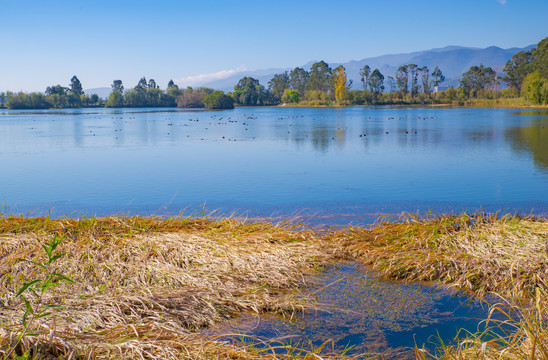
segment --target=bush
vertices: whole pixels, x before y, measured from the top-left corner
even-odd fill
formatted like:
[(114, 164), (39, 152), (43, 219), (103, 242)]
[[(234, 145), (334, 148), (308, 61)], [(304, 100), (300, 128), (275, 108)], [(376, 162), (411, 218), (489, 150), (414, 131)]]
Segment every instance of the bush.
[(224, 94), (224, 92), (217, 90), (210, 94), (205, 97), (203, 101), (204, 105), (209, 109), (234, 109), (234, 102), (232, 98)]

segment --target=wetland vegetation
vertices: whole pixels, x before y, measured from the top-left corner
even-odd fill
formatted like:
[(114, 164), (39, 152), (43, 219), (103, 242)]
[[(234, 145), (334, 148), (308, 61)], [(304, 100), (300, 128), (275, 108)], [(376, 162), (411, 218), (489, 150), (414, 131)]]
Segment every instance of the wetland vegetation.
[[(303, 344), (273, 344), (267, 348), (201, 336), (199, 330), (241, 315), (273, 313), (289, 319), (316, 305), (306, 294), (308, 274), (317, 273), (331, 265), (347, 261), (360, 263), (378, 271), (383, 278), (406, 282), (443, 283), (478, 295), (495, 294), (501, 303), (493, 306), (493, 313), (515, 309), (506, 319), (512, 330), (505, 333), (485, 331), (469, 334), (455, 344), (443, 345), (433, 352), (416, 344), (413, 356), (420, 359), (450, 358), (505, 359), (546, 358), (548, 354), (548, 282), (548, 259), (546, 251), (547, 221), (530, 217), (463, 214), (425, 218), (410, 216), (394, 221), (377, 223), (370, 227), (351, 227), (314, 229), (298, 223), (249, 222), (235, 219), (124, 217), (61, 219), (3, 216), (0, 220), (1, 352), (14, 358), (120, 358), (205, 359), (218, 358), (251, 359), (273, 358), (272, 351), (283, 349), (280, 358), (352, 358), (348, 351), (322, 346), (308, 348)], [(46, 305), (60, 306), (41, 318), (34, 316), (28, 329), (23, 326), (22, 319), (29, 308), (18, 294), (28, 292), (24, 285), (43, 277), (46, 271), (70, 278), (73, 282), (59, 281), (38, 297), (27, 295), (31, 309)], [(48, 257), (42, 246), (53, 238), (63, 239), (52, 255), (59, 254), (48, 270), (39, 265)], [(491, 326), (497, 326), (499, 320), (492, 319)]]

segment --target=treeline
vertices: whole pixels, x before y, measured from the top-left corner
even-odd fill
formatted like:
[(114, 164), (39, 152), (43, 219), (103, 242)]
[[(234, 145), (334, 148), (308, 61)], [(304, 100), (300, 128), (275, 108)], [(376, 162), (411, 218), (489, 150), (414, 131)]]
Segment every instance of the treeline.
[(313, 64), (309, 71), (298, 67), (289, 72), (275, 75), (268, 83), (267, 89), (262, 86), (257, 79), (246, 77), (242, 78), (234, 88), (234, 92), (230, 94), (238, 105), (276, 105), (282, 103), (289, 103), (309, 105), (354, 105), (400, 103), (404, 102), (415, 103), (423, 103), (431, 100), (431, 94), (444, 80), (444, 76), (437, 66), (431, 73), (426, 66), (420, 67), (416, 64), (400, 65), (395, 78), (389, 76), (385, 77), (378, 69), (371, 70), (369, 66), (365, 65), (360, 72), (363, 90), (351, 89), (352, 81), (347, 79), (346, 69), (342, 65), (333, 69), (324, 61), (320, 61)]
[(361, 89), (352, 89), (352, 81), (347, 79), (346, 69), (342, 65), (333, 69), (324, 61), (315, 62), (308, 71), (299, 67), (273, 76), (265, 88), (258, 80), (251, 77), (244, 77), (233, 87), (234, 91), (226, 93), (208, 88), (192, 88), (180, 89), (171, 79), (163, 91), (153, 79), (141, 78), (135, 87), (125, 91), (121, 80), (113, 80), (112, 91), (106, 101), (95, 95), (85, 95), (78, 77), (73, 76), (68, 87), (57, 85), (47, 87), (44, 93), (0, 93), (0, 106), (15, 109), (37, 109), (98, 106), (115, 107), (171, 107), (220, 109), (233, 108), (234, 104), (242, 106), (261, 106), (285, 104), (318, 105), (414, 104), (437, 103), (462, 103), (469, 100), (524, 97), (529, 102), (537, 104), (548, 104), (548, 38), (544, 38), (533, 50), (516, 53), (506, 64), (502, 76), (498, 75), (494, 69), (480, 65), (470, 67), (462, 76), (459, 87), (439, 91), (439, 87), (446, 78), (437, 66), (431, 71), (427, 67), (414, 64), (401, 65), (394, 76), (385, 76), (377, 69), (372, 69), (366, 64), (360, 71)]
[(81, 81), (74, 75), (70, 81), (70, 85), (66, 87), (59, 85), (48, 86), (44, 93), (25, 93), (21, 92), (17, 93), (10, 92), (0, 93), (0, 107), (7, 107), (11, 109), (37, 109), (60, 108), (88, 107), (97, 106), (101, 106), (99, 96), (95, 94), (91, 95), (85, 95), (83, 91)]

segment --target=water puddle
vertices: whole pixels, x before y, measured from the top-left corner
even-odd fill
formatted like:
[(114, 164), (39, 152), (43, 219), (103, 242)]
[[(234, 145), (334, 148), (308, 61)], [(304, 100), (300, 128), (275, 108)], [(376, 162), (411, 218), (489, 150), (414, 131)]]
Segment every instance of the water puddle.
[(383, 280), (374, 272), (355, 264), (348, 263), (327, 268), (322, 274), (313, 277), (314, 285), (309, 287), (309, 294), (319, 303), (319, 309), (299, 314), (290, 321), (273, 315), (258, 316), (244, 315), (222, 328), (208, 331), (208, 335), (215, 334), (242, 334), (238, 336), (223, 336), (222, 339), (252, 343), (257, 347), (279, 347), (272, 351), (282, 353), (288, 351), (282, 346), (291, 344), (297, 348), (312, 350), (329, 340), (329, 349), (357, 357), (370, 357), (381, 353), (384, 358), (414, 358), (412, 349), (416, 343), (419, 348), (424, 346), (432, 352), (440, 342), (440, 338), (447, 344), (455, 341), (455, 337), (461, 328), (460, 336), (464, 338), (466, 331), (474, 333), (485, 329), (485, 324), (481, 321), (487, 318), (489, 309), (486, 304), (465, 294), (446, 287), (426, 286)]

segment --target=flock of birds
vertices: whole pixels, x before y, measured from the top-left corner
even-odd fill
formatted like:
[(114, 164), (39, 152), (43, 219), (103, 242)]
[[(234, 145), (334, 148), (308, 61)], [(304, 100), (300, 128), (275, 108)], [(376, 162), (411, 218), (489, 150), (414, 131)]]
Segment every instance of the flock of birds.
[[(224, 117), (215, 115), (211, 115), (207, 126), (204, 130), (209, 130), (209, 127), (214, 127), (225, 126), (231, 124), (240, 124), (244, 127), (243, 131), (248, 131), (251, 122), (259, 118), (253, 114), (244, 114), (243, 116), (237, 117)], [(119, 126), (119, 120), (124, 120), (124, 123), (133, 123), (136, 117), (134, 116), (124, 118), (123, 116), (120, 117), (111, 117), (112, 123), (118, 126), (113, 129), (114, 135), (117, 135), (125, 130)], [(175, 126), (193, 126), (188, 123), (200, 123), (200, 117), (192, 118), (187, 119), (187, 123), (174, 123), (171, 118), (165, 118), (161, 120), (168, 120), (166, 126), (173, 128)], [(381, 134), (383, 131), (378, 129), (368, 132), (367, 130), (358, 134), (360, 138)], [(279, 121), (301, 119), (305, 117), (304, 115), (294, 115), (296, 116), (277, 117), (276, 120)], [(418, 134), (419, 130), (415, 129), (410, 130), (406, 129), (400, 129), (397, 133), (406, 134)], [(401, 117), (387, 117), (386, 121), (395, 120), (408, 120), (407, 116)], [(237, 141), (236, 138), (224, 134), (219, 137), (222, 139), (227, 139), (230, 141)], [(414, 120), (424, 120), (437, 119), (437, 117), (426, 117), (416, 116)], [(90, 136), (96, 136), (94, 129), (89, 129)], [(375, 122), (380, 120), (369, 117), (366, 119)], [(155, 122), (159, 119), (146, 119), (145, 121)], [(167, 136), (171, 136), (172, 130), (166, 132)], [(323, 120), (329, 116), (317, 116)], [(385, 134), (390, 134), (390, 131), (384, 129)], [(38, 130), (35, 127), (31, 127), (30, 130)], [(305, 133), (303, 137), (308, 138), (308, 134)], [(288, 129), (287, 133), (290, 134), (292, 130)], [(289, 128), (294, 124), (287, 124)], [(339, 127), (337, 130), (344, 130)], [(118, 135), (114, 139), (118, 140)], [(191, 137), (187, 133), (187, 137)], [(201, 140), (205, 140), (203, 137)]]

